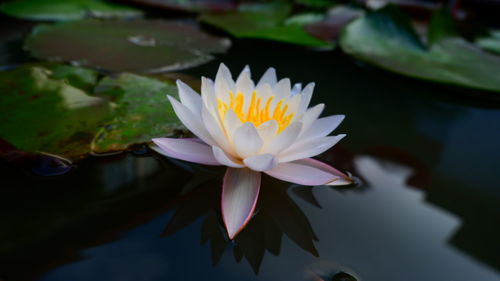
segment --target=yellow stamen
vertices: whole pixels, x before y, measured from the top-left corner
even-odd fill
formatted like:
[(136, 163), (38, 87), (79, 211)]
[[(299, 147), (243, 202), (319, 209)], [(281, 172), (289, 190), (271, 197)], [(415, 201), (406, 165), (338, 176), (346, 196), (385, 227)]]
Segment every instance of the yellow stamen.
[(243, 122), (251, 122), (257, 127), (270, 120), (275, 120), (278, 124), (278, 133), (279, 133), (289, 126), (295, 114), (293, 113), (287, 114), (289, 107), (284, 100), (280, 100), (275, 106), (273, 111), (271, 113), (271, 104), (275, 96), (268, 97), (264, 104), (262, 98), (263, 97), (258, 97), (255, 91), (252, 94), (249, 106), (245, 115), (244, 108), (244, 93), (239, 92), (235, 95), (231, 90), (229, 93), (229, 105), (220, 99), (218, 99), (217, 107), (220, 118), (223, 119), (228, 109), (232, 109), (240, 120)]

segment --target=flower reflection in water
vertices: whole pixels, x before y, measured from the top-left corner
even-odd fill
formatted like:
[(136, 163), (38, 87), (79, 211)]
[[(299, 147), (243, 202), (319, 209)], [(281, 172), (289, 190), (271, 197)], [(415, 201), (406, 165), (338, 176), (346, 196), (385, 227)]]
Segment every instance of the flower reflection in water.
[[(237, 262), (245, 258), (257, 274), (266, 251), (276, 256), (280, 254), (282, 239), (284, 235), (288, 236), (294, 243), (314, 256), (319, 257), (315, 244), (318, 239), (306, 215), (290, 197), (288, 193), (290, 191), (297, 194), (301, 194), (300, 197), (319, 207), (310, 187), (296, 186), (268, 177), (263, 177), (260, 199), (257, 205), (255, 215), (247, 226), (233, 241), (229, 240), (222, 223), (222, 219), (218, 212), (220, 199), (217, 192), (213, 192), (214, 186), (220, 186), (220, 175), (224, 172), (223, 169), (213, 169), (210, 174), (205, 171), (204, 173), (196, 172), (194, 178), (184, 187), (191, 190), (178, 200), (177, 209), (163, 232), (162, 237), (168, 237), (204, 216), (201, 233), (201, 242), (210, 244), (213, 264), (217, 264), (223, 255), (227, 247), (230, 247)], [(190, 166), (196, 169), (201, 169), (197, 166)]]

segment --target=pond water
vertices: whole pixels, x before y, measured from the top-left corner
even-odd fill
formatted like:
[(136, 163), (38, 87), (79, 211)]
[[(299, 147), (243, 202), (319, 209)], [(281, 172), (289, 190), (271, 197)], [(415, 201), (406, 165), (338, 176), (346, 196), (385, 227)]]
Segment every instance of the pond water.
[[(227, 242), (219, 221), (219, 194), (223, 171), (171, 160), (148, 151), (103, 157), (91, 157), (81, 162), (68, 174), (50, 177), (34, 176), (4, 165), (1, 171), (0, 205), (1, 213), (0, 279), (58, 281), (117, 280), (292, 280), (441, 281), (500, 280), (500, 187), (497, 181), (500, 164), (500, 129), (500, 102), (481, 92), (403, 78), (356, 62), (338, 52), (316, 52), (286, 45), (240, 39), (223, 59), (230, 69), (239, 71), (247, 63), (257, 77), (268, 67), (275, 66), (279, 77), (290, 77), (293, 82), (317, 82), (312, 104), (326, 103), (324, 115), (345, 114), (347, 118), (336, 131), (348, 135), (339, 144), (319, 157), (337, 168), (350, 172), (360, 180), (359, 186), (346, 188), (292, 186), (265, 178), (257, 214), (235, 242)], [(195, 76), (214, 76), (220, 60), (186, 71)]]

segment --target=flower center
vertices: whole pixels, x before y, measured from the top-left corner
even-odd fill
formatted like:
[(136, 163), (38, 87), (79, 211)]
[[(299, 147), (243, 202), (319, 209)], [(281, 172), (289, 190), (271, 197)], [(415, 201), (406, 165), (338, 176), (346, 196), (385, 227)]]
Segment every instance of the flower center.
[(289, 126), (293, 117), (294, 117), (295, 113), (288, 113), (287, 115), (288, 106), (283, 99), (277, 102), (273, 109), (271, 109), (271, 104), (275, 96), (270, 96), (267, 100), (263, 101), (261, 97), (257, 97), (255, 90), (252, 94), (251, 101), (245, 113), (245, 102), (244, 95), (239, 91), (236, 96), (231, 90), (229, 93), (230, 96), (229, 105), (220, 99), (218, 99), (218, 113), (222, 120), (223, 120), (228, 109), (232, 109), (237, 115), (241, 122), (251, 122), (257, 127), (263, 123), (274, 119), (278, 124), (278, 133), (279, 133)]

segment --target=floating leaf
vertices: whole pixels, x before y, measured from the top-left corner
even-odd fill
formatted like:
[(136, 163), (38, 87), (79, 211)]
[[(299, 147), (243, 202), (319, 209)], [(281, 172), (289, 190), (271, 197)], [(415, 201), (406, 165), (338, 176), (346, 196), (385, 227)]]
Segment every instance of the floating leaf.
[(337, 5), (329, 10), (325, 18), (318, 21), (307, 23), (304, 27), (307, 32), (311, 35), (322, 40), (329, 42), (336, 42), (342, 28), (354, 19), (363, 15), (363, 10), (355, 8), (348, 6), (341, 5)]
[(336, 3), (332, 0), (295, 0), (296, 3), (299, 4), (310, 7), (315, 8), (326, 8), (335, 4)]
[(489, 37), (482, 37), (477, 39), (475, 43), (480, 47), (485, 50), (495, 53), (500, 54), (500, 31), (496, 30), (497, 31), (491, 31)]
[(142, 11), (133, 8), (99, 0), (16, 0), (0, 4), (0, 11), (10, 16), (20, 18), (32, 20), (73, 20), (82, 19), (87, 17), (106, 18), (123, 18), (138, 17), (142, 16)]
[(170, 135), (183, 128), (166, 98), (166, 94), (176, 96), (177, 92), (176, 86), (170, 82), (162, 81), (132, 74), (124, 73), (115, 78), (107, 77), (100, 81), (96, 88), (96, 94), (102, 96), (107, 96), (112, 97), (117, 106), (115, 119), (101, 129), (92, 143), (92, 150), (96, 153), (102, 153), (125, 150), (132, 144), (149, 142), (152, 138)]
[(92, 20), (86, 20), (52, 25), (38, 25), (27, 39), (25, 46), (34, 57), (56, 61), (67, 61), (82, 65), (90, 66), (105, 70), (121, 72), (158, 72), (182, 69), (199, 65), (209, 61), (213, 58), (210, 53), (223, 53), (230, 47), (230, 40), (211, 36), (201, 31), (195, 25), (176, 21), (145, 20), (135, 21), (110, 21), (104, 22)]
[[(412, 77), (492, 91), (500, 91), (500, 80), (497, 75), (500, 71), (500, 58), (483, 51), (460, 37), (446, 35), (446, 33), (439, 33), (429, 30), (427, 34), (439, 34), (433, 38), (437, 39), (431, 46), (427, 47), (423, 44), (406, 16), (398, 8), (389, 5), (382, 9), (368, 14), (353, 21), (343, 30), (340, 41), (342, 47), (345, 52), (386, 69)], [(436, 28), (436, 25), (431, 25), (430, 28)]]
[(68, 66), (41, 64), (37, 65), (28, 65), (10, 71), (0, 72), (0, 137), (20, 149), (29, 152), (41, 151), (69, 157), (76, 157), (89, 152), (89, 144), (98, 128), (106, 119), (110, 117), (111, 109), (110, 103), (104, 99), (88, 95), (83, 89), (89, 88), (91, 84), (95, 82), (97, 75), (94, 71)]
[(292, 20), (286, 23), (286, 19), (291, 11), (291, 5), (283, 2), (277, 2), (265, 4), (248, 4), (239, 6), (238, 11), (223, 13), (207, 13), (200, 16), (200, 21), (213, 25), (226, 31), (239, 38), (252, 38), (265, 39), (314, 47), (331, 47), (331, 44), (311, 36), (304, 30), (303, 23), (298, 23)]
[(181, 0), (183, 1), (175, 0), (129, 0), (129, 2), (133, 2), (139, 4), (151, 6), (155, 8), (160, 8), (192, 12), (212, 11), (215, 12), (227, 11), (236, 9), (236, 0), (216, 0), (218, 1), (210, 0)]

